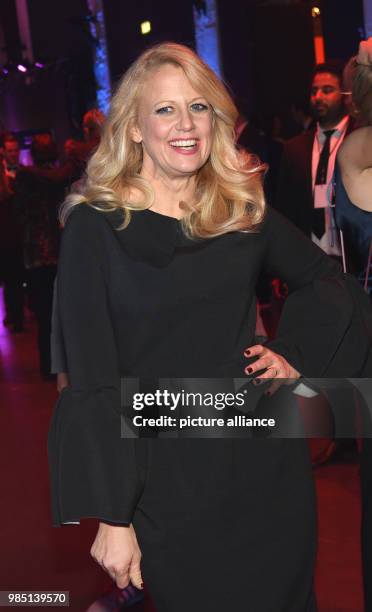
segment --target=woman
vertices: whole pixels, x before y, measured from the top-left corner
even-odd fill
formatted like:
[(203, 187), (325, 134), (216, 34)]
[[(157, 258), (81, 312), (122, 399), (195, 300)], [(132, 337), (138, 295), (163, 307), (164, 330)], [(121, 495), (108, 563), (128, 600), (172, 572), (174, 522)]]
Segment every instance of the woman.
[(60, 236), (60, 230), (58, 220), (58, 207), (76, 173), (76, 163), (71, 157), (61, 166), (56, 166), (58, 156), (57, 145), (49, 133), (34, 135), (31, 146), (31, 154), (34, 165), (21, 168), (18, 173), (15, 185), (15, 197), (18, 210), (23, 222), (23, 249), (24, 263), (27, 273), (30, 298), (36, 317), (38, 333), (38, 343), (40, 374), (46, 381), (52, 378), (51, 370), (50, 355), (51, 350), (50, 341), (53, 291), (53, 285), (56, 273)]
[[(362, 126), (346, 138), (339, 151), (337, 161), (335, 189), (336, 201), (336, 215), (337, 223), (343, 234), (346, 257), (345, 265), (352, 264), (357, 271), (360, 280), (366, 291), (372, 296), (372, 123), (372, 37), (360, 43), (358, 55), (349, 64), (353, 107), (357, 118)], [(361, 457), (362, 527), (362, 551), (365, 610), (372, 610), (372, 586), (371, 579), (372, 561), (371, 546), (372, 524), (372, 440), (366, 437), (363, 441)], [(369, 381), (363, 382), (367, 388)], [(371, 376), (366, 371), (365, 376)]]
[[(226, 378), (246, 374), (273, 381), (269, 392), (279, 385), (281, 378), (298, 378), (301, 373), (311, 376), (332, 375), (332, 366), (344, 342), (349, 346), (354, 306), (337, 264), (325, 256), (279, 215), (265, 207), (262, 189), (262, 167), (242, 165), (233, 140), (236, 109), (227, 91), (211, 70), (189, 49), (169, 42), (144, 52), (124, 76), (113, 99), (100, 145), (88, 165), (85, 194), (70, 196), (63, 210), (64, 228), (58, 276), (58, 305), (71, 385), (63, 390), (55, 410), (49, 438), (54, 524), (77, 523), (84, 516), (101, 520), (91, 554), (122, 588), (130, 582), (141, 587), (141, 569), (159, 612), (250, 609), (259, 612), (305, 612), (316, 610), (313, 587), (316, 536), (314, 490), (307, 447), (303, 440), (238, 439), (120, 439), (120, 376), (152, 378)], [(255, 328), (255, 282), (262, 268), (284, 279), (291, 293), (276, 340), (265, 346), (252, 346)], [(360, 355), (351, 350), (349, 370), (356, 373), (366, 352), (362, 347)]]
[(372, 200), (371, 196), (372, 180), (372, 38), (361, 42), (358, 55), (351, 65), (352, 99), (354, 111), (361, 127), (347, 137), (338, 153), (336, 175), (336, 218), (338, 226), (342, 231), (345, 250), (345, 266), (351, 265), (357, 272), (361, 282), (366, 290), (372, 294)]

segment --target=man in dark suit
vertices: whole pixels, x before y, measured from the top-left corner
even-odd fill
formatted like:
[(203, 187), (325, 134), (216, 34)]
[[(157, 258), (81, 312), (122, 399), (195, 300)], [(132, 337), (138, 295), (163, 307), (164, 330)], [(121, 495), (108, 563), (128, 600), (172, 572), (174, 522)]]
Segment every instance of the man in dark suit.
[(345, 95), (342, 90), (342, 65), (335, 62), (317, 65), (313, 71), (310, 99), (310, 108), (316, 123), (314, 127), (287, 142), (284, 147), (275, 202), (276, 208), (286, 216), (327, 253), (336, 256), (340, 256), (337, 236), (333, 229), (332, 219), (329, 211), (331, 183), (337, 151), (344, 138), (350, 131), (352, 127), (345, 103)]

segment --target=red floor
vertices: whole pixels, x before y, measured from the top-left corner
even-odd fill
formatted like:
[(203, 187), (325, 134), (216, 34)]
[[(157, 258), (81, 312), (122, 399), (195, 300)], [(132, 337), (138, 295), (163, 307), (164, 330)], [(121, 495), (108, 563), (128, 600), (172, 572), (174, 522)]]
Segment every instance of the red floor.
[[(110, 586), (110, 581), (88, 555), (96, 527), (95, 521), (85, 521), (81, 527), (68, 527), (55, 529), (50, 526), (49, 497), (47, 469), (46, 440), (49, 419), (56, 396), (55, 384), (42, 382), (38, 376), (34, 321), (28, 320), (26, 333), (14, 336), (1, 323), (3, 317), (0, 310), (0, 425), (1, 437), (0, 454), (1, 478), (0, 515), (0, 590), (70, 590), (70, 611), (84, 612), (91, 602)], [(316, 584), (320, 612), (363, 612), (359, 542), (359, 498), (358, 467), (356, 463), (331, 465), (316, 470), (316, 477), (319, 500), (319, 553)], [(145, 605), (146, 612), (151, 610), (150, 604)]]

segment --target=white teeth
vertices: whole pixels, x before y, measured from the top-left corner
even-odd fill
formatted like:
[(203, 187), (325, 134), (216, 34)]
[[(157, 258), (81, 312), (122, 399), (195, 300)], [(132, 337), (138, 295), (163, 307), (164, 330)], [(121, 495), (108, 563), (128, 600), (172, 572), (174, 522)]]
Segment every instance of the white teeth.
[(172, 141), (170, 142), (171, 146), (178, 147), (188, 147), (195, 146), (197, 141), (195, 139), (189, 140), (180, 140)]

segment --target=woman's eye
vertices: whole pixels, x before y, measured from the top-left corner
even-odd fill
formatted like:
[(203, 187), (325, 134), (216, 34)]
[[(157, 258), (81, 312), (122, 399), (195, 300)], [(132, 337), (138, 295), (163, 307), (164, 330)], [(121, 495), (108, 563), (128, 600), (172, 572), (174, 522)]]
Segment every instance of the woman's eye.
[(209, 109), (208, 105), (201, 103), (195, 103), (191, 105), (191, 109), (194, 111), (201, 112)]
[(172, 110), (173, 110), (171, 106), (165, 106), (158, 109), (156, 109), (156, 114), (168, 114), (172, 112)]

